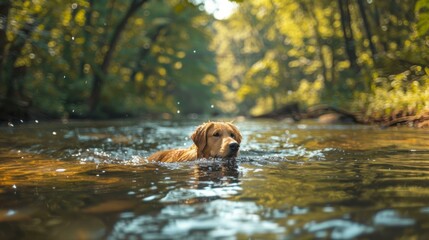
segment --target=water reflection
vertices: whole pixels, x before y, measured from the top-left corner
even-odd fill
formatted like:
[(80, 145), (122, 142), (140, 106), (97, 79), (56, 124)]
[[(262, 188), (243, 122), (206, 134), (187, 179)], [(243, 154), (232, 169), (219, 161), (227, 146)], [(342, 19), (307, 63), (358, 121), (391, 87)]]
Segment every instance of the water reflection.
[(195, 238), (209, 238), (213, 239), (234, 237), (238, 234), (248, 235), (252, 235), (264, 233), (280, 236), (285, 232), (285, 229), (276, 223), (262, 219), (260, 215), (263, 208), (252, 202), (240, 202), (217, 199), (204, 204), (169, 205), (164, 208), (155, 216), (145, 215), (132, 218), (123, 218), (116, 223), (110, 239), (140, 238), (151, 239), (163, 239), (168, 238), (173, 239), (181, 239), (191, 235)]
[(192, 167), (192, 169), (190, 180), (188, 181), (190, 185), (185, 188), (174, 189), (168, 192), (168, 193), (165, 197), (161, 199), (161, 202), (182, 202), (189, 203), (204, 202), (220, 198), (227, 198), (240, 193), (241, 189), (239, 178), (240, 172), (239, 174), (238, 166), (235, 160), (225, 161), (221, 159), (215, 159), (211, 160), (200, 161)]
[(348, 125), (330, 126), (307, 123), (296, 125), (290, 123), (258, 120), (236, 123), (244, 135), (240, 156), (234, 162), (225, 162), (219, 159), (202, 160), (186, 163), (147, 163), (144, 157), (160, 149), (186, 147), (190, 144), (189, 133), (202, 121), (132, 121), (27, 125), (1, 128), (0, 143), (0, 238), (13, 239), (18, 237), (39, 239), (96, 238), (124, 239), (179, 238), (187, 239), (216, 238), (304, 239), (323, 238), (343, 239), (358, 238), (388, 239), (405, 237), (424, 238), (429, 235), (428, 205), (429, 191), (429, 138), (426, 130), (395, 129), (381, 130), (373, 127)]
[(373, 219), (373, 223), (376, 225), (391, 226), (406, 226), (413, 225), (415, 224), (415, 220), (410, 218), (403, 217), (396, 211), (392, 209), (386, 209), (388, 210), (383, 210), (375, 214), (375, 215)]
[(305, 229), (310, 232), (315, 234), (315, 237), (320, 238), (327, 238), (329, 237), (333, 239), (352, 239), (364, 234), (372, 233), (375, 230), (372, 227), (350, 221), (348, 220), (336, 219), (317, 223), (313, 222), (306, 224)]

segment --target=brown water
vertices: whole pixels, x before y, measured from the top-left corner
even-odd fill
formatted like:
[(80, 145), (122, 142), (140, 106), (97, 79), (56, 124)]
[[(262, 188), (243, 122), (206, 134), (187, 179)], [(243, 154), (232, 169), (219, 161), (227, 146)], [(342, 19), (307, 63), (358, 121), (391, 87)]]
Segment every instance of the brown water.
[(202, 160), (189, 163), (171, 164), (148, 164), (143, 158), (156, 150), (189, 146), (192, 142), (187, 136), (204, 120), (165, 121), (127, 120), (106, 122), (54, 123), (34, 122), (0, 127), (0, 239), (250, 239), (312, 239), (316, 238), (345, 239), (429, 239), (429, 131), (404, 128), (380, 129), (376, 127), (351, 125), (319, 125), (310, 122), (297, 124), (264, 120), (248, 120), (236, 123), (244, 135), (240, 156), (235, 163), (224, 163), (220, 160)]

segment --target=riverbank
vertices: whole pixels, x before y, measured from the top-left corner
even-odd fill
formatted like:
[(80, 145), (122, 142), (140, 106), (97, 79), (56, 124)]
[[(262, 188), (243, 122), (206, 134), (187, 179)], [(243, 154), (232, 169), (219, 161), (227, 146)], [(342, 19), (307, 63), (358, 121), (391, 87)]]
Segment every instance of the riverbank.
[[(261, 115), (253, 116), (249, 118), (285, 119), (289, 118), (296, 122), (306, 119), (313, 119), (324, 124), (355, 124), (378, 125), (382, 127), (391, 127), (400, 125), (418, 128), (429, 128), (429, 110), (420, 112), (419, 114), (411, 114), (403, 111), (399, 111), (395, 113), (387, 114), (365, 114), (366, 111), (354, 112), (332, 106), (320, 104), (304, 108), (300, 107), (299, 103), (294, 102), (287, 104), (281, 108)], [(130, 113), (106, 113), (102, 115), (90, 117), (83, 114), (68, 114), (61, 116), (50, 114), (39, 109), (26, 102), (20, 101), (7, 101), (3, 98), (0, 107), (0, 122), (9, 123), (13, 124), (37, 120), (104, 120), (113, 119), (134, 118), (143, 117), (157, 119), (171, 119), (174, 115), (170, 113), (144, 113), (139, 115)], [(189, 114), (190, 118), (194, 118), (199, 114)], [(216, 113), (216, 117), (223, 114)]]
[(411, 127), (422, 128), (429, 128), (429, 111), (422, 111), (420, 114), (408, 115), (402, 112), (399, 112), (395, 114), (385, 115), (380, 114), (372, 116), (364, 114), (364, 111), (360, 112), (353, 112), (343, 109), (326, 105), (317, 105), (309, 107), (305, 109), (301, 109), (298, 103), (291, 103), (277, 110), (264, 114), (252, 117), (254, 118), (261, 118), (284, 119), (289, 118), (298, 121), (305, 119), (315, 119), (319, 122), (325, 124), (352, 123), (358, 124), (377, 125), (384, 127), (390, 127), (402, 125)]

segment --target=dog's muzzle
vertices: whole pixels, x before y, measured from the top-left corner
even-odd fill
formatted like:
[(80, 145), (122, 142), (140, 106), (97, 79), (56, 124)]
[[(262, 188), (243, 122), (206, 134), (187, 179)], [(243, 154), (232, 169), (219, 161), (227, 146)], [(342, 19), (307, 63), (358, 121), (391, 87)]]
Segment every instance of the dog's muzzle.
[(234, 142), (235, 143), (230, 143), (229, 146), (229, 152), (230, 154), (228, 155), (236, 155), (237, 151), (238, 152), (240, 145), (238, 143)]

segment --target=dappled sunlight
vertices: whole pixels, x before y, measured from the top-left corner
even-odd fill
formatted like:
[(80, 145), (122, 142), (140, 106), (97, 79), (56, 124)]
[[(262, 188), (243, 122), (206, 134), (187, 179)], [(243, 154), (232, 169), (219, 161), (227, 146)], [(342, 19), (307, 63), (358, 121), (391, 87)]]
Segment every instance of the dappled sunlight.
[[(426, 12), (427, 0), (410, 0), (392, 3), (380, 1), (332, 1), (260, 0), (256, 1), (216, 0), (163, 0), (157, 1), (137, 0), (130, 2), (109, 1), (102, 3), (84, 0), (68, 1), (61, 4), (47, 1), (17, 1), (5, 0), (2, 6), (0, 27), (1, 59), (0, 118), (11, 123), (42, 117), (67, 119), (128, 117), (133, 116), (159, 116), (170, 119), (202, 114), (217, 116), (221, 114), (256, 116), (281, 110), (291, 104), (296, 104), (301, 117), (313, 106), (323, 104), (343, 109), (365, 123), (380, 123), (386, 126), (402, 124), (419, 127), (429, 127), (428, 93), (427, 36), (429, 23)], [(122, 137), (111, 140), (128, 141)]]
[(32, 153), (26, 153), (12, 151), (5, 153), (0, 154), (0, 158), (4, 159), (0, 167), (1, 185), (16, 189), (22, 186), (26, 186), (49, 185), (68, 186), (72, 183), (77, 182), (86, 182), (86, 184), (110, 184), (121, 183), (123, 180), (120, 175), (115, 176), (115, 173), (134, 171), (142, 172), (147, 171), (151, 171), (156, 167), (148, 165), (138, 168), (125, 165), (117, 165), (104, 163), (69, 161), (62, 161), (58, 159), (54, 159), (46, 155), (40, 155)]
[[(0, 0), (0, 239), (352, 239), (426, 239), (429, 235), (429, 131), (423, 128), (429, 127), (429, 0), (378, 1), (242, 0), (134, 0), (130, 1), (58, 0)], [(210, 121), (232, 122), (239, 130), (233, 132), (196, 128)], [(152, 154), (168, 149), (176, 150), (165, 163)], [(215, 152), (212, 142), (222, 142), (220, 150)]]
[(426, 231), (429, 191), (427, 187), (429, 162), (427, 131), (407, 128), (387, 129), (361, 125), (327, 125), (309, 121), (297, 123), (271, 120), (243, 120), (235, 122), (243, 137), (238, 158), (227, 161), (219, 158), (198, 160), (180, 163), (147, 163), (146, 158), (149, 154), (162, 149), (188, 147), (192, 142), (189, 135), (202, 120), (179, 121), (175, 120), (155, 121), (145, 120), (96, 122), (38, 123), (9, 126), (1, 128), (4, 134), (0, 136), (0, 199), (3, 204), (0, 208), (0, 233), (12, 236), (19, 234), (36, 234), (42, 238), (60, 238), (66, 235), (75, 238), (132, 238), (149, 237), (158, 238), (183, 237), (229, 238), (242, 237), (266, 238), (311, 237), (352, 238), (364, 236), (378, 236), (391, 228), (396, 228), (399, 235), (406, 235), (417, 226)]
[(242, 202), (222, 200), (215, 200), (205, 204), (183, 205), (171, 205), (167, 206), (155, 217), (145, 215), (134, 218), (124, 218), (117, 222), (112, 233), (112, 238), (128, 238), (140, 236), (144, 236), (150, 238), (184, 238), (195, 232), (201, 232), (198, 236), (209, 238), (230, 238), (238, 235), (257, 236), (260, 234), (265, 237), (283, 236), (285, 229), (276, 223), (264, 220), (258, 215), (261, 210), (256, 204), (249, 202)]
[[(427, 59), (427, 42), (424, 36), (427, 32), (428, 24), (424, 11), (428, 1), (394, 3), (395, 9), (402, 9), (398, 12), (390, 12), (390, 3), (374, 1), (339, 2), (333, 1), (266, 1), (246, 1), (241, 4), (238, 11), (227, 20), (215, 24), (218, 34), (214, 43), (217, 49), (219, 78), (224, 99), (236, 107), (228, 107), (228, 111), (258, 115), (277, 110), (292, 102), (298, 102), (303, 109), (318, 104), (326, 104), (347, 109), (365, 118), (365, 122), (388, 122), (404, 116), (416, 116), (428, 112), (427, 83), (428, 74)], [(415, 121), (406, 119), (394, 123), (416, 122), (416, 126), (427, 126), (418, 122), (427, 120), (426, 116)]]

